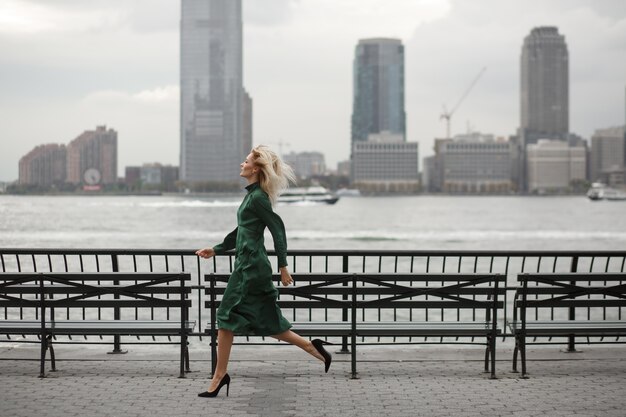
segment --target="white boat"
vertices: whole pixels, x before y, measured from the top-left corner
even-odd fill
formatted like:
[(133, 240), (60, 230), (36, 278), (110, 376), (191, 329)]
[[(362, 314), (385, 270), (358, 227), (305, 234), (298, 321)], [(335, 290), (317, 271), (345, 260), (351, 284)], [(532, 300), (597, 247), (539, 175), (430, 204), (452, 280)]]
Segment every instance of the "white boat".
[(622, 201), (626, 200), (626, 190), (622, 190), (609, 187), (604, 184), (600, 183), (593, 183), (591, 188), (588, 190), (587, 195), (588, 198), (594, 201), (606, 200), (613, 201)]
[(339, 199), (339, 197), (325, 188), (320, 186), (311, 186), (313, 187), (299, 188), (290, 188), (278, 197), (278, 202), (285, 203), (311, 202), (316, 203), (320, 203), (335, 204)]

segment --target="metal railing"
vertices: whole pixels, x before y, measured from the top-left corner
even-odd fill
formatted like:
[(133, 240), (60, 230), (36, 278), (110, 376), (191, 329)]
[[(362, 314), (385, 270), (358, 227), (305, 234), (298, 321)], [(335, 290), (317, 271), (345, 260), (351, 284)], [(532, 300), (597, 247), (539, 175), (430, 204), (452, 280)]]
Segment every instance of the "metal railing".
[[(527, 272), (625, 272), (626, 251), (482, 251), (374, 250), (291, 250), (288, 259), (297, 286), (299, 273), (344, 273), (351, 272), (374, 273), (480, 273), (502, 274), (507, 277), (504, 311), (499, 315), (504, 338), (511, 335), (505, 325), (513, 311), (512, 294), (517, 287), (517, 274)], [(217, 256), (208, 261), (202, 260), (194, 254), (195, 250), (127, 249), (56, 249), (0, 248), (0, 272), (186, 272), (192, 275), (191, 288), (192, 310), (189, 317), (198, 323), (197, 330), (192, 336), (202, 338), (211, 313), (203, 307), (209, 297), (205, 293), (208, 285), (203, 278), (205, 274), (231, 272), (234, 264), (234, 253)], [(10, 312), (5, 309), (0, 314), (0, 319), (8, 319), (10, 315), (24, 319), (23, 312)], [(121, 351), (121, 340), (118, 335), (113, 341), (114, 351)], [(347, 310), (342, 313), (342, 320), (349, 321)], [(273, 251), (268, 251), (272, 261), (277, 265)], [(140, 341), (124, 341), (124, 344), (143, 343)], [(121, 318), (121, 312), (117, 312), (114, 318)], [(570, 339), (570, 349), (575, 341)], [(573, 310), (569, 317), (576, 317)], [(348, 346), (344, 340), (344, 350)], [(285, 315), (290, 319), (288, 310)], [(394, 311), (393, 320), (397, 317)]]

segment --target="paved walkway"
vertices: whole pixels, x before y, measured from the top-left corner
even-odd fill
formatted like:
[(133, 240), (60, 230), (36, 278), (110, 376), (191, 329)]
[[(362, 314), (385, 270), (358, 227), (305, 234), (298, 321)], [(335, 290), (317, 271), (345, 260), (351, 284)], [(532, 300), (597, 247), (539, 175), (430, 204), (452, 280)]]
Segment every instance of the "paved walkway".
[(582, 346), (583, 353), (563, 353), (556, 347), (542, 347), (528, 351), (530, 379), (519, 379), (519, 375), (510, 372), (511, 348), (504, 343), (498, 346), (497, 380), (491, 380), (483, 372), (482, 351), (475, 348), (459, 348), (454, 346), (364, 347), (359, 350), (359, 380), (350, 380), (350, 357), (336, 354), (329, 374), (324, 374), (322, 364), (309, 359), (295, 348), (288, 346), (257, 347), (235, 346), (229, 371), (232, 378), (229, 398), (224, 391), (215, 399), (197, 398), (197, 393), (207, 388), (209, 363), (207, 347), (191, 345), (192, 371), (185, 380), (177, 378), (177, 352), (174, 348), (131, 346), (127, 355), (106, 355), (104, 347), (57, 346), (57, 372), (44, 379), (38, 379), (38, 347), (2, 343), (0, 347), (0, 416), (17, 416), (308, 416), (536, 416), (626, 416), (626, 347)]

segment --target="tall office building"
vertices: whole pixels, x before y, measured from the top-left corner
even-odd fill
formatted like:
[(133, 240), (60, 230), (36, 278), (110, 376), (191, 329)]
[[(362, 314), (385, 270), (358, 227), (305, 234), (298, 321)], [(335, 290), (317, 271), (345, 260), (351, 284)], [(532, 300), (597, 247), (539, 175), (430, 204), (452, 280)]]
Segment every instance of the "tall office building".
[(404, 78), (404, 48), (400, 40), (394, 39), (375, 38), (360, 40), (356, 48), (353, 67), (353, 90), (352, 142), (368, 140), (369, 135), (385, 133), (400, 136), (403, 141), (406, 135), (405, 119)]
[(413, 192), (419, 189), (418, 162), (418, 144), (406, 142), (405, 86), (404, 65), (404, 47), (399, 39), (375, 38), (360, 40), (356, 47), (353, 68), (353, 103), (351, 145), (351, 184), (366, 191), (381, 192)]
[(521, 55), (521, 133), (524, 145), (535, 143), (540, 139), (548, 138), (566, 140), (569, 129), (569, 67), (568, 50), (564, 36), (559, 33), (557, 27), (538, 27), (531, 30), (530, 34), (525, 37)]
[(181, 2), (182, 7), (181, 22), (181, 111), (180, 176), (182, 180), (190, 182), (237, 182), (240, 162), (244, 159), (243, 126), (243, 103), (244, 97), (242, 63), (242, 0), (186, 0)]
[(242, 115), (243, 119), (242, 124), (242, 149), (243, 155), (247, 156), (252, 148), (253, 144), (253, 101), (251, 97), (248, 92), (244, 89), (243, 93), (242, 110)]

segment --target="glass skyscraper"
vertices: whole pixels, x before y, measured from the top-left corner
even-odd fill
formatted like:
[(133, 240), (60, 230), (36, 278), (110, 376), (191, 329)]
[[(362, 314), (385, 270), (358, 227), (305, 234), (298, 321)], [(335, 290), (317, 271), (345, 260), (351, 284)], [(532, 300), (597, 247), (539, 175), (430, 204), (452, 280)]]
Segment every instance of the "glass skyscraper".
[(183, 0), (182, 4), (181, 25), (181, 49), (180, 88), (181, 96), (180, 147), (180, 180), (191, 182), (235, 182), (239, 180), (239, 165), (245, 157), (243, 138), (243, 101), (242, 46), (242, 0)]
[(568, 50), (564, 36), (559, 34), (557, 27), (538, 27), (532, 29), (529, 35), (525, 37), (521, 55), (521, 127), (524, 137), (524, 144), (534, 143), (541, 138), (566, 139), (569, 129), (569, 105)]
[(404, 48), (400, 40), (395, 39), (376, 38), (360, 40), (356, 48), (353, 69), (353, 84), (352, 142), (359, 141), (367, 141), (370, 135), (380, 135), (399, 136), (402, 140), (406, 139), (404, 95)]
[(419, 189), (418, 166), (418, 144), (406, 142), (406, 121), (404, 91), (404, 48), (400, 40), (384, 38), (361, 39), (356, 47), (353, 68), (353, 103), (351, 145), (351, 185), (367, 192), (414, 192)]

